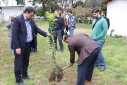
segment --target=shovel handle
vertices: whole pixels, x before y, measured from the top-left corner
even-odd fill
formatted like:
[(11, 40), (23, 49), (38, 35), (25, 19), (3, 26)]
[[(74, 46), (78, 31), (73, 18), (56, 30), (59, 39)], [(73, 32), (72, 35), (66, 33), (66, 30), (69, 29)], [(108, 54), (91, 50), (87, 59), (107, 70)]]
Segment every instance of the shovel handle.
[[(63, 70), (71, 66), (69, 65), (66, 66), (62, 68)], [(76, 63), (78, 61), (73, 62)]]
[(67, 65), (69, 66), (66, 66), (62, 68), (63, 70), (71, 65)]

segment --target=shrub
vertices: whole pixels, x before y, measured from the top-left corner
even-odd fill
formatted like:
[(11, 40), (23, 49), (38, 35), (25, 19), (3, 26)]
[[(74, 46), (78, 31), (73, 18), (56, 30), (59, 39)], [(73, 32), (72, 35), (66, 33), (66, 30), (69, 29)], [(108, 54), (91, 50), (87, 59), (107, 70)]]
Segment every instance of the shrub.
[[(89, 20), (88, 19), (84, 19), (85, 24), (88, 24)], [(82, 23), (82, 21), (83, 20), (79, 19), (79, 23)], [(94, 20), (90, 20), (90, 24), (92, 24), (92, 21)]]
[(42, 7), (38, 7), (36, 10), (36, 15), (39, 16), (44, 16), (43, 12), (43, 8)]

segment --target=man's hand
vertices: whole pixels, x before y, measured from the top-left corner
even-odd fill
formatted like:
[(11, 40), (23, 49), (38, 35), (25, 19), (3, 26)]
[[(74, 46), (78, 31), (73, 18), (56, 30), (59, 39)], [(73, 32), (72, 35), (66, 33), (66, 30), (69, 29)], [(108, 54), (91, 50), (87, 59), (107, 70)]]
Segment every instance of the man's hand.
[(48, 33), (48, 36), (52, 36), (51, 33)]
[(16, 54), (21, 55), (21, 48), (17, 48), (19, 49), (16, 49)]
[(9, 19), (10, 23), (12, 19), (10, 17)]
[(70, 28), (73, 29), (73, 27)]
[(72, 66), (74, 65), (70, 63), (69, 64), (71, 68)]

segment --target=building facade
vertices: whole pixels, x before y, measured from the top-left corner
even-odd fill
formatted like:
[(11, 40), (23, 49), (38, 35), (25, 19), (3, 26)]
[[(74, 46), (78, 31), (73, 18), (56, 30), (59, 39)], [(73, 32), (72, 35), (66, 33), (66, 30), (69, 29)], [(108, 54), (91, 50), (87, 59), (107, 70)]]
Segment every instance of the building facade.
[(105, 4), (107, 4), (107, 16), (110, 20), (110, 27), (108, 31), (108, 35), (110, 35), (111, 30), (114, 29), (115, 30), (114, 34), (118, 35), (127, 36), (127, 22), (126, 24), (127, 16), (126, 18), (127, 10), (127, 0), (104, 0), (106, 1), (102, 3)]

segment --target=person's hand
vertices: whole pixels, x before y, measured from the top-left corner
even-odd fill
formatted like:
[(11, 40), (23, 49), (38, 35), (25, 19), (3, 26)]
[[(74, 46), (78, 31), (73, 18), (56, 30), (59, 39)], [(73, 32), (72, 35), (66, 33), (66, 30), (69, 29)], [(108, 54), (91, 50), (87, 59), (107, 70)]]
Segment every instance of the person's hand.
[(70, 28), (73, 29), (73, 27)]
[(74, 65), (70, 63), (69, 62), (69, 66), (72, 67)]
[(10, 23), (12, 19), (10, 17), (9, 19)]
[(48, 36), (52, 36), (51, 33), (48, 33)]
[(21, 48), (17, 48), (19, 49), (16, 49), (16, 54), (21, 55)]

